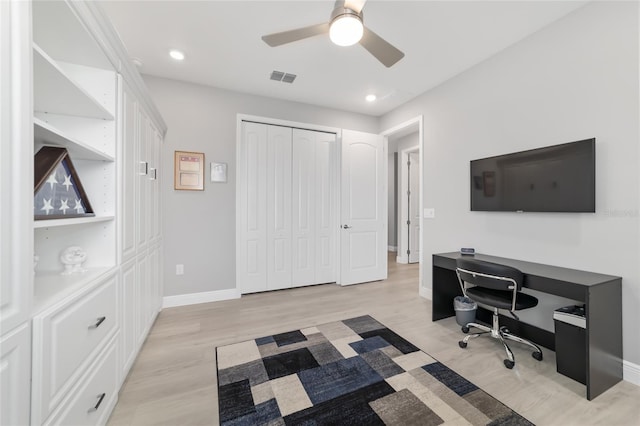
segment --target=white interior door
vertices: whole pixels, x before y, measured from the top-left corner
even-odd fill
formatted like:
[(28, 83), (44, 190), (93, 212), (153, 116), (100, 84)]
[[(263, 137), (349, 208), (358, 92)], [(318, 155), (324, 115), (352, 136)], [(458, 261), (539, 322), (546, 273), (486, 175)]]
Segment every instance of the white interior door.
[(411, 152), (409, 156), (409, 200), (408, 219), (409, 223), (408, 227), (409, 245), (409, 263), (415, 263), (419, 262), (420, 255), (419, 232), (420, 234), (420, 208), (419, 203), (420, 183), (419, 179), (420, 173), (420, 164), (418, 152)]
[(341, 149), (341, 193), (340, 284), (344, 285), (387, 279), (387, 251), (386, 182), (386, 155), (384, 148), (384, 140), (382, 136), (343, 129)]

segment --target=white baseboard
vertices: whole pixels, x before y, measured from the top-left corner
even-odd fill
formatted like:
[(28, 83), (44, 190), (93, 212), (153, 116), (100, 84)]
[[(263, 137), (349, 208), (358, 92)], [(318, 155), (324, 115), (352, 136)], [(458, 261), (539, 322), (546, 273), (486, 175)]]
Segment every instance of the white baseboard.
[(397, 246), (388, 246), (388, 251), (393, 252), (397, 252)]
[(432, 290), (431, 288), (427, 288), (420, 286), (419, 289), (419, 296), (426, 299), (431, 300), (432, 300)]
[(405, 256), (397, 256), (396, 259), (396, 263), (404, 264), (408, 264), (408, 258)]
[(234, 299), (240, 298), (240, 292), (236, 289), (226, 289), (222, 290), (187, 294), (163, 297), (163, 308), (191, 305), (196, 304), (213, 302)]
[(623, 376), (624, 380), (640, 387), (640, 365), (629, 362), (630, 361), (623, 360)]

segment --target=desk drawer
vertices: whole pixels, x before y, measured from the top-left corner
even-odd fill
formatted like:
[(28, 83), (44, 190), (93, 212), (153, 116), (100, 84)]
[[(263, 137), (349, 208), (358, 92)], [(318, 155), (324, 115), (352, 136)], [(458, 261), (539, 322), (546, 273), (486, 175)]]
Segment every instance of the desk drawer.
[(117, 345), (114, 341), (88, 370), (86, 375), (81, 379), (80, 384), (69, 392), (69, 397), (65, 399), (58, 410), (47, 420), (46, 425), (76, 425), (89, 426), (101, 424), (105, 424), (108, 417), (115, 404), (117, 395)]
[(40, 423), (52, 412), (99, 352), (115, 332), (118, 324), (117, 315), (117, 284), (115, 274), (104, 279), (90, 292), (80, 298), (34, 318), (34, 364), (32, 396), (34, 404), (32, 411), (34, 423)]

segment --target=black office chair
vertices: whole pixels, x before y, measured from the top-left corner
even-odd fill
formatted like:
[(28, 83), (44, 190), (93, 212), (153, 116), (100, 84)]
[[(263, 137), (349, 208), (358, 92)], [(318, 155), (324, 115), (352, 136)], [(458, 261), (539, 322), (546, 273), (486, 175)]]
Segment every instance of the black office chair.
[[(517, 269), (504, 265), (479, 260), (472, 258), (458, 258), (456, 270), (463, 294), (480, 304), (493, 308), (493, 328), (477, 323), (469, 323), (462, 327), (463, 333), (468, 333), (471, 326), (484, 331), (468, 335), (458, 344), (462, 348), (466, 348), (470, 339), (489, 333), (492, 337), (500, 340), (504, 346), (508, 359), (504, 359), (504, 365), (510, 369), (515, 365), (514, 356), (505, 339), (523, 343), (535, 349), (531, 356), (540, 362), (543, 357), (541, 349), (533, 343), (512, 334), (504, 327), (499, 327), (499, 309), (509, 310), (514, 319), (519, 320), (514, 311), (535, 307), (538, 303), (537, 298), (521, 292), (523, 280), (523, 273)], [(467, 287), (464, 283), (472, 285), (472, 287)]]

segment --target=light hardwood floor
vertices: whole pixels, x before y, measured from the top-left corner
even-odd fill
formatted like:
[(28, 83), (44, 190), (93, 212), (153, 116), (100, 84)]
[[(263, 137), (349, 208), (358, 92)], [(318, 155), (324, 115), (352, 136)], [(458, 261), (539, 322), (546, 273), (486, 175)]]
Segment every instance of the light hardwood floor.
[(250, 295), (234, 300), (166, 309), (160, 313), (119, 395), (119, 401), (109, 421), (109, 425), (210, 425), (218, 423), (215, 347), (259, 337), (367, 314), (372, 316), (417, 346), (538, 425), (640, 425), (640, 388), (627, 382), (622, 382), (592, 401), (586, 401), (584, 386), (557, 373), (555, 367), (555, 353), (545, 349), (543, 362), (535, 361), (526, 349), (515, 343), (511, 345), (516, 357), (516, 367), (508, 371), (503, 365), (504, 354), (500, 344), (493, 339), (481, 338), (471, 341), (467, 350), (460, 349), (457, 343), (463, 335), (453, 318), (432, 323), (430, 300), (418, 297), (418, 265), (397, 265), (390, 259), (388, 280), (345, 287), (330, 284)]

